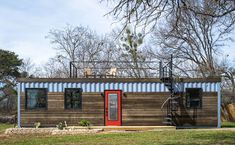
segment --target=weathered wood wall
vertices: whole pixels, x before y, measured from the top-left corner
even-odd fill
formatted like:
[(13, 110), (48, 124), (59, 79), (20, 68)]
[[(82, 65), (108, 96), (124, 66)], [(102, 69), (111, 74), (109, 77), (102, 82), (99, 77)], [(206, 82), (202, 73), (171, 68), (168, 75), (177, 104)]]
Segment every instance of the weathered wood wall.
[[(36, 122), (41, 122), (42, 126), (54, 126), (60, 122), (66, 121), (70, 125), (78, 125), (78, 123), (81, 119), (85, 119), (90, 121), (94, 125), (104, 125), (104, 97), (99, 93), (82, 93), (82, 110), (64, 110), (64, 93), (58, 92), (54, 93), (49, 91), (48, 96), (48, 106), (47, 110), (25, 110), (25, 94), (21, 92), (21, 126), (32, 126)], [(166, 92), (157, 93), (147, 92), (126, 93), (124, 92), (122, 96), (122, 125), (127, 126), (134, 126), (136, 125), (141, 126), (162, 125), (163, 119), (165, 115), (165, 109), (163, 110), (159, 109), (164, 101), (170, 94)], [(182, 97), (181, 102), (181, 106), (177, 112), (175, 120), (179, 126), (187, 125), (210, 126), (217, 126), (217, 93), (205, 92), (204, 91), (203, 96), (202, 109), (193, 110), (185, 108), (185, 97)]]
[(24, 106), (25, 102), (25, 94), (21, 92), (21, 125), (24, 126), (31, 126), (36, 122), (40, 122), (44, 126), (54, 126), (60, 122), (66, 121), (68, 125), (78, 125), (78, 123), (81, 119), (85, 119), (90, 121), (92, 124), (97, 125), (103, 125), (104, 123), (104, 99), (101, 95), (100, 93), (83, 93), (82, 96), (82, 109), (72, 110), (74, 109), (64, 109), (64, 93), (50, 93), (49, 91), (48, 96), (48, 106), (47, 110), (25, 110)]
[(125, 93), (122, 98), (122, 125), (131, 126), (148, 126), (163, 125), (162, 122), (163, 122), (163, 118), (165, 114), (164, 110), (161, 110), (160, 108), (165, 99), (169, 96), (169, 93)]
[(180, 100), (180, 106), (178, 110), (175, 114), (176, 117), (175, 118), (176, 124), (179, 126), (212, 126), (216, 127), (217, 125), (217, 108), (218, 110), (217, 103), (217, 93), (213, 92), (204, 92), (202, 98), (202, 108), (198, 109), (190, 109), (185, 107), (186, 102), (185, 97), (182, 97)]

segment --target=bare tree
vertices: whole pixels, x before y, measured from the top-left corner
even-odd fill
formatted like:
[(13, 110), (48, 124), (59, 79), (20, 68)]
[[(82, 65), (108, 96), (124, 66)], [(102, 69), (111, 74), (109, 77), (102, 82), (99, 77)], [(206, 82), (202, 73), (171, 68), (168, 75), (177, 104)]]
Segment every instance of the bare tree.
[(235, 68), (232, 66), (231, 65), (229, 59), (228, 61), (228, 56), (230, 55), (225, 55), (227, 56), (223, 57), (222, 61), (220, 62), (218, 70), (221, 72), (221, 79), (222, 97), (222, 101), (224, 104), (228, 104), (233, 103), (235, 102)]
[[(55, 57), (50, 59), (44, 67), (44, 72), (43, 76), (48, 77), (69, 77), (69, 62), (74, 61), (74, 65), (78, 68), (78, 76), (83, 76), (83, 68), (91, 68), (95, 74), (104, 74), (111, 68), (122, 68), (118, 69), (119, 75), (125, 75), (124, 72), (129, 76), (136, 76), (134, 77), (146, 76), (144, 77), (150, 76), (147, 70), (141, 68), (150, 66), (137, 62), (140, 61), (144, 62), (151, 59), (146, 59), (147, 55), (146, 51), (141, 50), (139, 46), (142, 44), (143, 39), (143, 35), (140, 33), (134, 33), (132, 32), (123, 34), (122, 36), (118, 35), (119, 31), (114, 31), (111, 33), (103, 35), (98, 35), (94, 32), (87, 28), (81, 26), (77, 27), (68, 26), (64, 29), (60, 30), (55, 29), (50, 31), (49, 35), (47, 37), (58, 51)], [(133, 62), (135, 63), (117, 63), (120, 61)], [(123, 41), (119, 41), (121, 36)]]
[(113, 54), (114, 55), (113, 51), (115, 47), (113, 40), (111, 40), (106, 36), (97, 35), (94, 31), (92, 31), (88, 28), (80, 26), (74, 27), (68, 25), (64, 29), (60, 30), (56, 29), (50, 31), (47, 37), (50, 39), (52, 44), (54, 44), (56, 50), (58, 50), (57, 55), (48, 62), (45, 67), (45, 72), (48, 72), (47, 77), (69, 77), (69, 62), (73, 61), (78, 63), (76, 63), (78, 70), (79, 68), (78, 74), (83, 76), (83, 68), (88, 67), (95, 69), (98, 72), (104, 69), (98, 69), (105, 66), (108, 64), (96, 64), (95, 61), (99, 61), (112, 59)]
[(20, 67), (21, 77), (37, 77), (37, 68), (35, 64), (34, 64), (30, 58), (26, 58), (22, 60), (24, 61), (23, 62), (21, 66)]
[(214, 8), (213, 10), (209, 10), (205, 11), (204, 2), (205, 1), (197, 0), (194, 1), (190, 0), (121, 0), (117, 1), (109, 0), (101, 0), (101, 2), (107, 1), (108, 5), (114, 6), (113, 7), (113, 8), (108, 14), (113, 16), (120, 21), (123, 22), (124, 26), (126, 26), (130, 23), (135, 23), (136, 25), (140, 25), (149, 26), (153, 28), (158, 24), (159, 20), (163, 19), (167, 19), (171, 17), (172, 15), (176, 18), (177, 18), (182, 15), (182, 12), (186, 11), (192, 13), (196, 15), (214, 17), (226, 17), (232, 15), (234, 15), (235, 9), (235, 1), (231, 0), (206, 0), (207, 2), (212, 4)]
[[(164, 27), (159, 27), (155, 32), (153, 36), (153, 42), (162, 48), (157, 53), (163, 57), (167, 57), (167, 55), (172, 54), (178, 59), (178, 68), (186, 71), (198, 76), (198, 75), (203, 77), (219, 75), (217, 69), (218, 62), (216, 58), (219, 54), (219, 47), (223, 46), (223, 42), (230, 40), (229, 34), (234, 30), (234, 26), (235, 18), (234, 16), (229, 19), (221, 17), (213, 17), (205, 15), (198, 15), (191, 11), (186, 11), (180, 13), (182, 15), (177, 18), (173, 17), (168, 21), (164, 25)], [(216, 6), (215, 6), (206, 0), (204, 0), (203, 6), (206, 11), (218, 11)]]
[(113, 30), (109, 35), (108, 33), (108, 37), (113, 43), (112, 47), (109, 48), (112, 54), (107, 61), (110, 61), (108, 66), (114, 67), (118, 69), (118, 75), (128, 77), (148, 77), (153, 76), (153, 70), (152, 72), (153, 64), (147, 62), (152, 61), (152, 57), (148, 57), (150, 56), (148, 52), (148, 47), (145, 47), (144, 40), (144, 36), (141, 32), (140, 34), (136, 29), (130, 27), (126, 29), (121, 34), (121, 29), (113, 29)]
[(41, 67), (41, 72), (43, 72), (39, 75), (47, 78), (64, 78), (69, 77), (69, 67), (67, 63), (69, 63), (66, 58), (61, 58), (62, 56), (58, 55), (60, 56), (55, 56), (54, 58), (50, 58), (47, 63), (46, 63), (42, 66)]

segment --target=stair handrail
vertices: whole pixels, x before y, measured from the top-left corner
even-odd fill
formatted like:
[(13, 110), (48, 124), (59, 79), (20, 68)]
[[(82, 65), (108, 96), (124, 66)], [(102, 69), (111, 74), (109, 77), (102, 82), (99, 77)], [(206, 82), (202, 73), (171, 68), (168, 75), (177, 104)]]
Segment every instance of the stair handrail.
[(161, 111), (162, 110), (166, 103), (170, 100), (171, 96), (167, 98), (163, 103), (161, 107)]
[(173, 73), (172, 75), (173, 67), (172, 69), (173, 61), (172, 62), (173, 55), (171, 55), (170, 60), (170, 61), (166, 63), (165, 62), (163, 66), (162, 61), (159, 62), (159, 69), (160, 67), (159, 72), (159, 77), (162, 78), (167, 77), (169, 77), (167, 76), (172, 77)]
[(171, 97), (171, 96), (167, 98), (163, 103), (161, 107), (161, 111), (165, 105), (169, 100), (173, 100), (179, 98), (180, 96)]

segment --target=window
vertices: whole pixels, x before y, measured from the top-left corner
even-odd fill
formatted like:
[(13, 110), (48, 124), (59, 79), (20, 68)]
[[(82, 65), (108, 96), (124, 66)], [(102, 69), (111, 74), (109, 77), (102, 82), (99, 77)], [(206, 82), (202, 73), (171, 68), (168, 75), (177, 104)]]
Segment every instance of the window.
[(26, 91), (26, 97), (25, 108), (28, 109), (46, 109), (47, 107), (47, 89), (41, 88), (33, 88), (31, 89), (27, 88)]
[(82, 107), (82, 89), (80, 88), (66, 88), (65, 91), (65, 109), (81, 109)]
[(118, 95), (116, 94), (108, 94), (108, 120), (118, 120)]
[(201, 108), (202, 106), (202, 88), (186, 88), (186, 104), (187, 108)]

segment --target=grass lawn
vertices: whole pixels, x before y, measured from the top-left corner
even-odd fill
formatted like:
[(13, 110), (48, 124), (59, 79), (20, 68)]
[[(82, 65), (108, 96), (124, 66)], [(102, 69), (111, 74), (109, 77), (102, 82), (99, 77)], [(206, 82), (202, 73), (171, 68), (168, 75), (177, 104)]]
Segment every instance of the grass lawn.
[(235, 122), (222, 122), (221, 126), (224, 127), (235, 127)]
[(0, 133), (2, 133), (6, 130), (5, 129), (14, 127), (14, 125), (10, 124), (0, 124)]
[[(34, 145), (45, 144), (49, 145), (50, 144), (58, 144), (62, 145), (67, 144), (96, 145), (104, 145), (108, 144), (113, 145), (121, 144), (128, 145), (137, 145), (135, 144), (143, 145), (166, 144), (170, 145), (171, 144), (183, 145), (186, 144), (202, 144), (200, 145), (215, 144), (217, 145), (222, 144), (228, 144), (230, 145), (235, 144), (235, 131), (233, 131), (225, 130), (227, 131), (217, 130), (208, 131), (204, 130), (200, 131), (196, 130), (188, 130), (183, 130), (161, 131), (147, 132), (125, 133), (100, 134), (84, 135), (50, 136), (7, 136), (0, 133), (0, 144), (7, 145), (19, 144), (24, 145), (29, 145), (33, 144)], [(0, 126), (5, 126), (0, 128), (7, 128), (6, 125), (0, 125)]]

